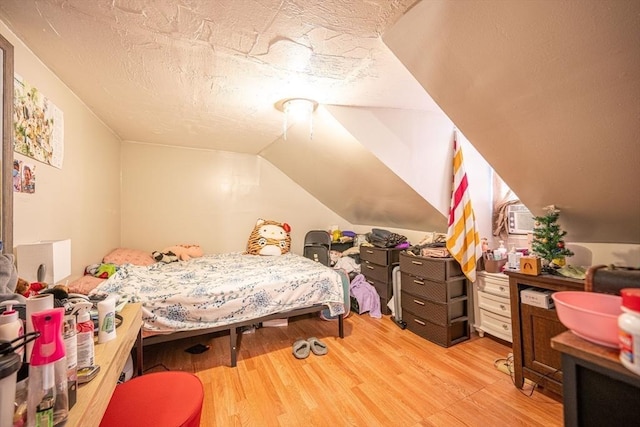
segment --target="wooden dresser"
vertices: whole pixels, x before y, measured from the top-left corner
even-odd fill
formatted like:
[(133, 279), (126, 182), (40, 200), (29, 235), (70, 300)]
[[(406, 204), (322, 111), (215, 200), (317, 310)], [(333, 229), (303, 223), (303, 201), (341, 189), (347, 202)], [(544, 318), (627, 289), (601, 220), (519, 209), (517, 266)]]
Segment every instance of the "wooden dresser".
[(524, 289), (535, 287), (543, 290), (558, 291), (577, 291), (584, 290), (584, 281), (546, 274), (535, 276), (526, 275), (516, 272), (506, 271), (509, 278), (511, 305), (511, 313), (513, 340), (514, 374), (515, 385), (519, 388), (523, 387), (525, 378), (537, 383), (540, 390), (558, 399), (562, 394), (562, 360), (561, 353), (551, 348), (551, 339), (568, 329), (560, 322), (554, 308), (547, 309), (522, 303), (520, 292)]
[(481, 270), (477, 274), (476, 286), (474, 286), (475, 320), (474, 326), (476, 330), (481, 337), (486, 333), (512, 343), (512, 332), (509, 277), (501, 273), (489, 273)]
[(369, 283), (374, 286), (380, 297), (381, 310), (382, 314), (390, 314), (391, 312), (387, 305), (393, 294), (392, 272), (394, 267), (398, 265), (400, 249), (388, 248), (382, 248), (367, 246), (360, 246), (361, 272)]
[(433, 258), (414, 256), (404, 252), (400, 254), (401, 294), (402, 315), (408, 329), (426, 339), (444, 347), (448, 347), (462, 341), (469, 339), (469, 287), (468, 282), (459, 265), (453, 258)]

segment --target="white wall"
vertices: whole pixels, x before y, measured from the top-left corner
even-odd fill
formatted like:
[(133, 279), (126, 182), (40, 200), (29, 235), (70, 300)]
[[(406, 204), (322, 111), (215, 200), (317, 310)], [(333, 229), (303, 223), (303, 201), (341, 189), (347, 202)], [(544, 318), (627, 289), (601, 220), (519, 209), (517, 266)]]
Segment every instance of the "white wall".
[(80, 276), (87, 264), (99, 261), (106, 252), (119, 244), (120, 220), (120, 200), (119, 177), (120, 147), (119, 140), (64, 83), (35, 56), (4, 24), (0, 22), (0, 33), (14, 45), (15, 72), (53, 102), (64, 113), (64, 161), (61, 170), (15, 153), (16, 159), (36, 164), (36, 190), (34, 194), (14, 193), (14, 245), (43, 240), (71, 238), (72, 266), (72, 276)]
[[(444, 216), (448, 217), (451, 198), (453, 143), (453, 124), (442, 111), (426, 112), (392, 109), (327, 106), (327, 110), (360, 142)], [(469, 191), (476, 217), (476, 225), (481, 236), (491, 237), (491, 167), (459, 130), (457, 139), (461, 143), (464, 159), (464, 166), (469, 180)], [(423, 230), (446, 232), (445, 230)]]
[(122, 145), (122, 246), (151, 251), (182, 243), (200, 244), (206, 253), (215, 253), (245, 250), (247, 240), (258, 218), (287, 222), (291, 226), (292, 251), (301, 255), (306, 232), (315, 229), (327, 229), (332, 225), (338, 225), (341, 230), (351, 230), (353, 226), (324, 206), (270, 163), (259, 156), (218, 151), (160, 146), (126, 141)]

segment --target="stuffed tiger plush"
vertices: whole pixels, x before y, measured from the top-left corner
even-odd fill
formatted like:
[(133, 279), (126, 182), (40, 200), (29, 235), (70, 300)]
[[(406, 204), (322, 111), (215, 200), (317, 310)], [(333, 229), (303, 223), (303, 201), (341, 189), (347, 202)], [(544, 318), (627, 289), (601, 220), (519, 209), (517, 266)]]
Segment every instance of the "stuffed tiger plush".
[(257, 255), (281, 255), (289, 252), (291, 247), (290, 226), (286, 223), (282, 223), (263, 219), (259, 219), (250, 235), (247, 246), (247, 253)]

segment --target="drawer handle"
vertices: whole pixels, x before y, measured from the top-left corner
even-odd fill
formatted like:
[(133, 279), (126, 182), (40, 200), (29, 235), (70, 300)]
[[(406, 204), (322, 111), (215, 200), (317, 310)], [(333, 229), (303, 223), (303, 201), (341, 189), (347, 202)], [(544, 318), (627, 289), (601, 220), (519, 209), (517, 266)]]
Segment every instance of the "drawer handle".
[(427, 325), (426, 324), (426, 323), (417, 319), (414, 319), (415, 322), (423, 326)]
[(424, 302), (417, 300), (414, 299), (413, 302), (419, 305), (424, 306), (425, 304)]
[(508, 326), (507, 325), (503, 323), (502, 326), (504, 330), (508, 330)]
[(505, 292), (505, 288), (502, 286), (499, 287), (500, 291), (501, 292)]
[(421, 281), (417, 280), (413, 280), (414, 283), (420, 285), (424, 285), (425, 283)]
[(420, 265), (420, 266), (423, 265), (423, 263), (419, 261), (412, 260), (411, 262), (413, 263), (411, 264)]
[(374, 270), (374, 267), (367, 265), (366, 264), (366, 268), (371, 269), (369, 270)]
[(366, 253), (371, 254), (375, 253), (371, 250), (366, 250)]
[(506, 309), (505, 305), (501, 304), (500, 303), (500, 308), (504, 311), (506, 311)]

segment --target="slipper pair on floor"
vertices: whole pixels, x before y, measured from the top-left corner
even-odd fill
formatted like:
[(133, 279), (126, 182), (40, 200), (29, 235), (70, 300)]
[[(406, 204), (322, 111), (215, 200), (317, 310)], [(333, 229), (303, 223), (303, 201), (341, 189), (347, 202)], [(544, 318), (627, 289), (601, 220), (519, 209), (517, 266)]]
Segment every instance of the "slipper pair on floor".
[(328, 348), (326, 344), (319, 340), (315, 337), (311, 337), (307, 340), (301, 339), (297, 340), (293, 345), (292, 351), (295, 357), (299, 359), (303, 359), (309, 356), (310, 352), (313, 352), (314, 354), (319, 356), (327, 354)]

